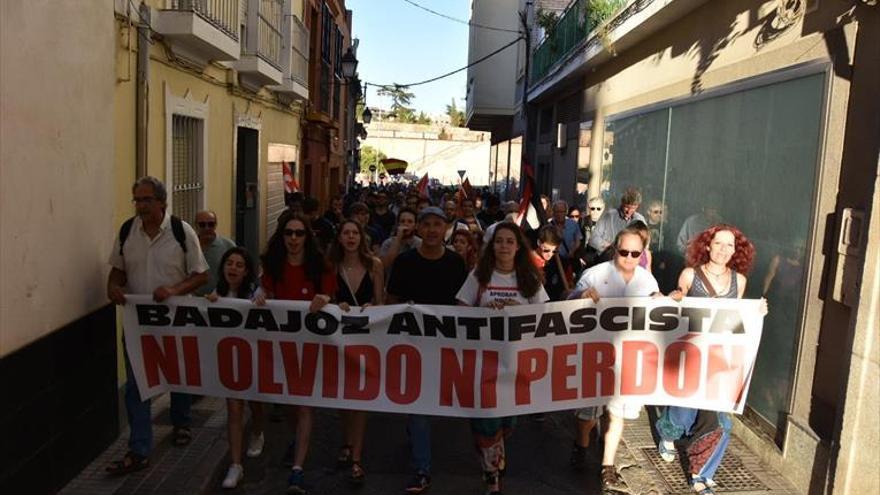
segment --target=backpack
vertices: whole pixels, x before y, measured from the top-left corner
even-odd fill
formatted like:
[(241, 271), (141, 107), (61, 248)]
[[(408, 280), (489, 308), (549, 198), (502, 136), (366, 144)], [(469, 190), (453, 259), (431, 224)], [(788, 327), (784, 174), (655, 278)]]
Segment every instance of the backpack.
[[(172, 232), (176, 240), (185, 254), (187, 253), (186, 236), (183, 226), (183, 222), (178, 217), (171, 215), (170, 220)], [(135, 217), (132, 217), (127, 220), (121, 225), (119, 233), (120, 249), (119, 254), (123, 257), (123, 248), (128, 236), (129, 236)]]

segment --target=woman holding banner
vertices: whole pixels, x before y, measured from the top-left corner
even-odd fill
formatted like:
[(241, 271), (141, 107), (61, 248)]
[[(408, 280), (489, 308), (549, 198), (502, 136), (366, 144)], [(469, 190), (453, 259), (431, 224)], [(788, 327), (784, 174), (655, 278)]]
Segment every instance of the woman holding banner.
[[(261, 256), (264, 272), (261, 278), (261, 287), (254, 300), (257, 305), (263, 305), (267, 299), (277, 299), (311, 301), (308, 312), (317, 312), (330, 302), (337, 289), (335, 273), (325, 261), (306, 218), (286, 210), (278, 219), (276, 230), (270, 238), (265, 253)], [(306, 494), (303, 466), (307, 454), (312, 426), (312, 412), (309, 406), (296, 406), (296, 416), (288, 415), (291, 426), (296, 432), (296, 439), (292, 471), (288, 479), (288, 493)]]
[[(680, 301), (684, 295), (689, 297), (742, 298), (747, 280), (745, 275), (752, 267), (755, 254), (754, 246), (737, 227), (722, 224), (713, 226), (699, 234), (689, 244), (687, 252), (687, 266), (680, 275), (677, 288), (669, 296)], [(696, 492), (702, 495), (713, 495), (713, 477), (721, 462), (730, 438), (731, 419), (729, 414), (674, 406), (667, 406), (655, 425), (661, 439), (657, 449), (664, 461), (671, 462), (675, 459), (676, 447), (674, 441), (685, 438), (687, 442), (686, 452), (691, 478), (688, 482)], [(762, 309), (766, 314), (766, 304)]]
[[(344, 220), (339, 227), (339, 232), (330, 247), (329, 258), (336, 268), (337, 285), (336, 300), (343, 311), (349, 311), (350, 306), (364, 307), (383, 304), (384, 270), (382, 261), (370, 253), (367, 238), (361, 225), (353, 220)], [(365, 411), (347, 411), (342, 411), (345, 435), (345, 443), (341, 449), (337, 464), (342, 468), (350, 468), (349, 481), (354, 485), (361, 485), (365, 479), (365, 473), (361, 464), (363, 441), (367, 415)]]
[[(476, 267), (469, 275), (456, 296), (460, 305), (484, 307), (499, 309), (512, 305), (545, 303), (549, 299), (541, 283), (541, 276), (531, 259), (531, 252), (519, 227), (512, 223), (499, 223), (496, 228)], [(471, 419), (471, 426), (489, 494), (501, 493), (502, 477), (505, 467), (505, 454), (504, 437), (509, 435), (514, 424), (514, 418)]]
[[(650, 272), (639, 266), (639, 260), (647, 245), (639, 230), (631, 225), (618, 232), (612, 244), (613, 250), (613, 259), (590, 268), (583, 273), (569, 299), (588, 298), (597, 303), (603, 297), (644, 297), (661, 295), (656, 281)], [(643, 404), (616, 396), (606, 405), (608, 416), (608, 426), (605, 438), (600, 477), (603, 489), (609, 491), (627, 491), (626, 484), (616, 471), (614, 464), (617, 449), (623, 433), (624, 419), (638, 419)], [(577, 424), (577, 437), (572, 454), (571, 463), (576, 466), (582, 465), (591, 432), (595, 426), (599, 415), (599, 407), (589, 407), (576, 411)]]

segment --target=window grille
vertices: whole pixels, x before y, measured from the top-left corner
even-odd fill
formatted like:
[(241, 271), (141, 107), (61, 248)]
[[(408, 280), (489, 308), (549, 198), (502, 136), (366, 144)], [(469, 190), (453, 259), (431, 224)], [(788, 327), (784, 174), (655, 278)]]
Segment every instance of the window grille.
[(172, 213), (187, 222), (193, 222), (196, 214), (201, 208), (201, 201), (204, 189), (203, 170), (204, 157), (202, 148), (203, 138), (203, 123), (201, 119), (177, 115), (172, 116), (172, 170), (171, 193)]

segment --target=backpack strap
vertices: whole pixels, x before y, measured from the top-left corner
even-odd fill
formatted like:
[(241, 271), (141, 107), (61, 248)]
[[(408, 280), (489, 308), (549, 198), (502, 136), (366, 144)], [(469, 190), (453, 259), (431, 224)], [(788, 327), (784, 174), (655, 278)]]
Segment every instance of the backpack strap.
[(134, 221), (134, 217), (131, 217), (122, 224), (119, 231), (119, 252), (120, 256), (124, 256), (123, 249), (124, 245), (129, 235)]
[(695, 267), (694, 271), (696, 276), (698, 277), (709, 295), (709, 297), (714, 298), (718, 297), (718, 295), (711, 283), (708, 279), (703, 271), (702, 267), (703, 265)]
[(181, 219), (171, 214), (170, 220), (172, 232), (175, 238), (185, 254), (187, 253), (186, 236), (185, 231), (183, 227), (183, 223)]

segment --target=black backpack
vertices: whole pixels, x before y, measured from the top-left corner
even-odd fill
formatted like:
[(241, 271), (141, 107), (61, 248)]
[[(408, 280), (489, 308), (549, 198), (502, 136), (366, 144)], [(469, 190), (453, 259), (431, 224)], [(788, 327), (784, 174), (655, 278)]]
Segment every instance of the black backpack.
[[(171, 215), (170, 220), (172, 232), (176, 240), (185, 254), (187, 253), (186, 236), (183, 226), (183, 222), (178, 217)], [(123, 254), (123, 248), (128, 236), (129, 236), (135, 217), (132, 217), (127, 220), (121, 225), (119, 233), (120, 250), (119, 252), (121, 257)]]

